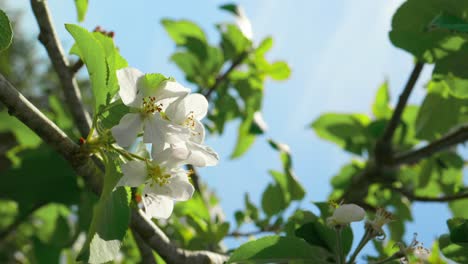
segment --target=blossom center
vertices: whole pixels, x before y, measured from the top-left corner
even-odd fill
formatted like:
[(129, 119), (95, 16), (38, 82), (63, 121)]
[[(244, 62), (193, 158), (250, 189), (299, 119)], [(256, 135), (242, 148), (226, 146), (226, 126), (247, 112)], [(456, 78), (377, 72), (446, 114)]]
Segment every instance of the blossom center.
[(153, 96), (147, 96), (149, 97), (144, 97), (142, 100), (142, 107), (141, 111), (144, 113), (149, 114), (153, 114), (156, 112), (160, 112), (162, 111), (162, 107), (163, 105), (161, 103), (157, 104), (156, 102), (156, 98)]
[(150, 180), (150, 186), (152, 186), (155, 184), (157, 184), (162, 187), (163, 186), (169, 183), (169, 178), (170, 180), (171, 175), (167, 173), (165, 173), (165, 168), (161, 168), (160, 166), (156, 165), (157, 166), (152, 166), (148, 167), (148, 177)]
[(190, 111), (187, 117), (183, 123), (183, 125), (193, 130), (195, 129), (195, 121), (194, 112), (192, 111)]

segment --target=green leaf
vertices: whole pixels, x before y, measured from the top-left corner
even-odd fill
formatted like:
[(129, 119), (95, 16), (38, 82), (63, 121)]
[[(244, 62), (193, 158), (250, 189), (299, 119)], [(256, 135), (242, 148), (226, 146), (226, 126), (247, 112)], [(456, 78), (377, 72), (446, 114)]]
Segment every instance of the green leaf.
[(273, 44), (273, 39), (272, 37), (268, 37), (262, 40), (262, 41), (256, 49), (255, 52), (257, 56), (262, 56), (272, 48)]
[(76, 47), (79, 51), (79, 55), (85, 64), (89, 73), (94, 99), (94, 108), (96, 112), (98, 111), (100, 106), (106, 104), (106, 100), (110, 91), (107, 90), (108, 71), (105, 54), (105, 51), (102, 45), (93, 34), (87, 31), (87, 30), (76, 25), (68, 24), (65, 26), (68, 31), (76, 41)]
[(454, 217), (463, 218), (467, 218), (468, 220), (468, 210), (465, 209), (468, 207), (468, 200), (464, 199), (459, 199), (461, 200), (456, 200), (452, 201), (449, 203), (449, 207), (452, 213), (452, 216)]
[(267, 73), (272, 79), (280, 81), (285, 80), (289, 78), (291, 73), (291, 70), (289, 66), (286, 62), (282, 61), (277, 61), (279, 62), (275, 62), (269, 66)]
[(468, 219), (458, 218), (447, 219), (447, 225), (449, 228), (450, 234), (450, 238), (451, 242), (456, 243), (468, 243)]
[(370, 120), (366, 115), (358, 114), (325, 113), (311, 124), (312, 127), (320, 138), (330, 141), (350, 152), (361, 155), (368, 145), (368, 138), (366, 134), (366, 127)]
[(416, 136), (419, 138), (431, 141), (438, 138), (460, 123), (461, 115), (461, 108), (467, 103), (463, 100), (457, 99), (449, 94), (443, 83), (437, 82), (430, 82), (428, 88), (428, 92), (419, 110), (416, 122)]
[[(336, 237), (335, 230), (329, 227), (317, 219), (313, 221), (305, 224), (296, 230), (295, 235), (302, 238), (310, 244), (316, 246), (321, 247), (327, 249), (331, 253), (336, 255), (337, 250), (336, 247)], [(342, 248), (346, 256), (352, 248), (353, 234), (351, 228), (348, 226), (342, 229)]]
[(363, 170), (365, 165), (358, 161), (352, 161), (351, 163), (346, 165), (341, 168), (338, 174), (334, 176), (331, 180), (331, 185), (332, 185), (334, 189), (339, 189), (346, 190), (349, 185), (353, 176), (357, 174), (359, 172)]
[(153, 92), (154, 92), (162, 87), (161, 84), (165, 81), (169, 80), (173, 80), (173, 78), (167, 77), (161, 74), (157, 73), (153, 73), (151, 74), (145, 74), (144, 77), (143, 82), (145, 89), (150, 90)]
[(267, 236), (244, 244), (234, 251), (227, 263), (278, 263), (285, 262), (300, 261), (303, 263), (314, 263), (319, 264), (334, 263), (334, 257), (321, 248), (317, 247), (311, 246), (301, 239), (293, 237)]
[(13, 36), (12, 26), (11, 25), (8, 17), (3, 10), (0, 9), (0, 52), (6, 49), (10, 46), (12, 42)]
[(67, 247), (71, 240), (73, 235), (73, 228), (71, 225), (72, 223), (68, 220), (70, 216), (70, 212), (68, 208), (62, 205), (58, 204), (50, 204), (46, 206), (41, 208), (34, 213), (34, 220), (38, 223), (34, 226), (36, 229), (35, 234), (42, 243), (60, 248)]
[(468, 63), (466, 59), (468, 56), (468, 44), (464, 44), (458, 52), (452, 53), (448, 55), (444, 58), (438, 61), (433, 71), (433, 80), (441, 82), (447, 86), (454, 97), (461, 98), (468, 98), (468, 73), (464, 69), (468, 67)]
[(253, 117), (243, 120), (239, 127), (238, 132), (238, 136), (235, 148), (233, 152), (230, 157), (232, 159), (238, 158), (247, 152), (253, 144), (255, 140), (256, 136), (255, 134), (251, 134), (250, 132), (250, 128), (252, 124)]
[(0, 172), (0, 179), (2, 183), (0, 186), (0, 198), (5, 198), (14, 200), (18, 202), (20, 209), (29, 207), (38, 203), (53, 202), (68, 204), (73, 204), (77, 202), (79, 197), (79, 188), (76, 179), (76, 174), (67, 161), (65, 161), (57, 152), (44, 145), (34, 149), (28, 149), (19, 153), (18, 156), (22, 163), (17, 166), (13, 167), (6, 171)]
[(250, 200), (248, 193), (245, 193), (244, 199), (245, 209), (245, 215), (249, 217), (251, 221), (257, 221), (259, 217), (259, 211), (258, 209)]
[(163, 19), (161, 22), (171, 38), (174, 40), (177, 45), (186, 45), (189, 38), (195, 38), (203, 42), (206, 42), (205, 34), (201, 28), (194, 23), (190, 21), (186, 20), (177, 20), (179, 21), (168, 19)]
[(229, 12), (237, 16), (238, 14), (239, 16), (238, 7), (238, 6), (234, 4), (230, 4), (232, 3), (229, 4), (225, 4), (220, 6), (219, 8), (222, 10), (228, 11)]
[(221, 47), (222, 47), (225, 60), (234, 60), (238, 58), (242, 53), (247, 52), (251, 48), (252, 44), (250, 40), (246, 38), (237, 26), (232, 24), (225, 25), (217, 26), (222, 35)]
[(445, 257), (450, 259), (459, 263), (468, 263), (468, 245), (467, 243), (461, 244), (453, 244), (450, 240), (450, 236), (447, 234), (443, 235), (439, 238), (439, 247), (441, 251)]
[(262, 196), (262, 200), (261, 202), (263, 211), (269, 216), (272, 216), (280, 212), (286, 208), (288, 206), (289, 202), (286, 197), (287, 197), (279, 185), (275, 184), (269, 184), (265, 190)]
[(468, 33), (468, 22), (455, 16), (445, 13), (443, 13), (439, 15), (431, 22), (430, 27), (433, 29), (445, 29), (454, 32)]
[(105, 165), (105, 174), (103, 191), (99, 201), (94, 207), (93, 212), (93, 216), (85, 244), (78, 255), (77, 260), (89, 263), (102, 263), (114, 260), (118, 253), (129, 224), (130, 218), (130, 199), (131, 195), (127, 189), (123, 187), (119, 187), (113, 190), (121, 175), (117, 168), (116, 159), (110, 159)]
[(15, 134), (16, 139), (20, 145), (26, 147), (35, 148), (40, 144), (42, 140), (28, 127), (16, 118), (10, 115), (5, 110), (0, 113), (0, 132), (10, 131)]
[(373, 104), (372, 109), (374, 116), (378, 119), (387, 119), (391, 116), (392, 112), (392, 110), (389, 104), (390, 103), (390, 99), (388, 83), (386, 80), (379, 88), (376, 95), (375, 100)]
[(442, 13), (448, 13), (465, 20), (468, 15), (468, 2), (455, 0), (410, 0), (403, 3), (392, 18), (392, 29), (390, 33), (390, 39), (394, 45), (403, 49), (411, 53), (420, 60), (430, 63), (432, 63), (459, 49), (466, 41), (465, 36), (459, 34), (455, 34), (446, 30), (431, 30), (431, 24), (434, 19)]
[(88, 7), (88, 0), (75, 0), (75, 4), (77, 13), (78, 21), (81, 22), (84, 20)]

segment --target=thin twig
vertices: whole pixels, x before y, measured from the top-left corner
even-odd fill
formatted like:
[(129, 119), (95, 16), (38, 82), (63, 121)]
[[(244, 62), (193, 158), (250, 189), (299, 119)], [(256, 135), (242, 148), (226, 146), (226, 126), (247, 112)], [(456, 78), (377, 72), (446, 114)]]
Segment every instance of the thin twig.
[(248, 56), (249, 52), (244, 52), (240, 54), (238, 58), (234, 60), (229, 68), (222, 74), (217, 77), (214, 84), (211, 86), (205, 94), (206, 99), (209, 100), (211, 95), (213, 91), (217, 89), (222, 82), (228, 78), (232, 71), (240, 65), (247, 56)]
[(157, 264), (152, 250), (141, 237), (138, 233), (133, 230), (132, 231), (133, 235), (138, 248), (139, 248), (141, 259), (140, 263), (145, 264)]
[(74, 63), (74, 64), (69, 67), (70, 70), (72, 74), (76, 74), (84, 65), (84, 64), (83, 60), (79, 59)]
[(377, 162), (388, 159), (392, 155), (391, 151), (391, 142), (394, 134), (397, 128), (400, 123), (402, 114), (406, 106), (409, 97), (416, 83), (423, 68), (424, 63), (418, 61), (414, 66), (414, 67), (402, 93), (400, 95), (395, 109), (390, 120), (385, 129), (383, 135), (377, 143), (376, 145), (375, 154)]
[[(87, 153), (83, 153), (78, 145), (68, 138), (66, 134), (51, 121), (38, 109), (32, 104), (19, 92), (0, 74), (0, 101), (8, 108), (8, 112), (16, 117), (32, 130), (47, 143), (68, 161), (78, 175), (82, 176), (88, 187), (97, 194), (100, 194), (103, 184), (103, 173), (91, 159)], [(172, 244), (164, 233), (150, 220), (144, 218), (141, 213), (134, 210), (132, 212), (132, 228), (137, 231), (147, 244), (159, 253), (161, 257), (169, 263), (195, 263), (193, 264), (223, 263), (227, 258), (226, 256), (207, 251), (190, 251), (179, 248)]]
[(82, 136), (86, 137), (90, 130), (91, 119), (88, 113), (85, 109), (82, 103), (80, 90), (77, 82), (69, 68), (69, 62), (63, 51), (62, 46), (58, 38), (53, 25), (52, 20), (47, 4), (47, 0), (31, 0), (31, 6), (40, 29), (39, 40), (44, 46), (60, 81), (67, 104), (75, 122)]
[(15, 221), (3, 230), (0, 233), (0, 241), (1, 241), (14, 231), (25, 221), (37, 210), (46, 204), (47, 203), (41, 202), (40, 202), (31, 207), (28, 211), (21, 213), (19, 217), (15, 219)]
[(468, 140), (468, 125), (463, 125), (445, 135), (438, 139), (432, 142), (425, 146), (418, 149), (409, 151), (404, 153), (398, 154), (393, 158), (392, 163), (394, 165), (406, 164), (410, 163), (414, 163), (424, 158), (426, 158), (436, 153), (444, 150), (464, 142)]

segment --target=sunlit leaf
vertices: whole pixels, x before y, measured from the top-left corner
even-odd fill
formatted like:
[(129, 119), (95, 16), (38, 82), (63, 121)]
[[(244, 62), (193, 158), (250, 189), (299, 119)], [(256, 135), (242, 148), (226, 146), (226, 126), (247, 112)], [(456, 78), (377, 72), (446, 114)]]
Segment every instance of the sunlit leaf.
[(11, 45), (13, 37), (12, 27), (11, 26), (10, 21), (8, 17), (3, 10), (0, 9), (0, 52), (6, 49)]

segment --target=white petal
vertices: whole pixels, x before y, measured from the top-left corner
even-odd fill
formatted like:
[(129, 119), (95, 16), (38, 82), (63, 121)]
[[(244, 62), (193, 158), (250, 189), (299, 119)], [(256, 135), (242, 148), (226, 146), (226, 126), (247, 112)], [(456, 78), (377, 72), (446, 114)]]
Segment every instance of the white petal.
[(190, 114), (193, 114), (194, 119), (200, 120), (206, 116), (208, 109), (208, 101), (203, 95), (196, 93), (190, 94), (170, 104), (166, 110), (166, 114), (173, 123), (180, 124), (184, 123), (187, 118), (188, 118)]
[(157, 165), (161, 164), (168, 168), (172, 168), (178, 166), (182, 160), (186, 160), (189, 157), (190, 151), (187, 149), (185, 144), (175, 144), (169, 145), (162, 151), (158, 151), (159, 149), (153, 147), (151, 154), (153, 159), (153, 163)]
[(236, 18), (236, 23), (238, 26), (240, 30), (247, 39), (252, 40), (253, 38), (253, 33), (252, 26), (250, 21), (246, 15), (242, 7), (238, 6), (237, 9), (238, 16)]
[(165, 139), (165, 134), (163, 130), (163, 124), (164, 120), (162, 120), (158, 112), (156, 114), (148, 116), (144, 119), (144, 127), (143, 142), (146, 143), (152, 143), (158, 145), (164, 145)]
[(191, 164), (198, 167), (213, 166), (217, 165), (219, 158), (218, 154), (212, 149), (209, 147), (205, 145), (199, 144), (192, 142), (187, 142), (188, 149), (189, 149), (191, 153), (187, 160), (184, 162), (187, 164)]
[(192, 131), (191, 130), (191, 135), (190, 140), (197, 143), (202, 144), (203, 144), (205, 136), (205, 128), (203, 124), (198, 120), (195, 120), (195, 125)]
[(142, 121), (140, 113), (129, 113), (124, 115), (117, 126), (112, 127), (111, 131), (118, 144), (123, 147), (127, 147), (131, 145), (136, 139), (138, 134), (142, 129)]
[(119, 181), (116, 186), (122, 186), (137, 187), (144, 183), (147, 177), (147, 170), (145, 162), (141, 161), (131, 161), (121, 165), (123, 176)]
[(152, 186), (148, 185), (144, 188), (148, 188), (148, 193), (154, 193), (152, 194), (162, 195), (178, 201), (185, 201), (191, 198), (194, 192), (194, 187), (189, 183), (188, 178), (187, 172), (181, 169), (177, 169), (177, 172), (170, 172), (173, 176), (169, 179), (169, 183), (161, 186), (157, 184), (153, 184)]
[(339, 207), (334, 211), (333, 216), (336, 221), (341, 224), (347, 224), (351, 222), (355, 222), (363, 220), (365, 216), (365, 212), (364, 209), (354, 204), (344, 204)]
[(145, 193), (146, 187), (143, 191), (143, 204), (145, 208), (145, 212), (150, 218), (165, 219), (169, 218), (173, 210), (174, 203), (173, 200), (167, 197), (159, 195), (155, 195), (154, 193)]
[(135, 68), (127, 67), (128, 68), (121, 69), (116, 72), (118, 81), (120, 87), (119, 94), (124, 104), (128, 106), (139, 107), (141, 103), (141, 95), (139, 95), (138, 82), (139, 84), (140, 77), (145, 76), (142, 72)]
[(148, 95), (155, 96), (157, 101), (169, 98), (178, 97), (182, 97), (190, 93), (190, 89), (184, 87), (180, 84), (174, 81), (173, 81), (167, 80), (169, 81), (163, 81), (158, 89), (153, 89), (151, 94)]

